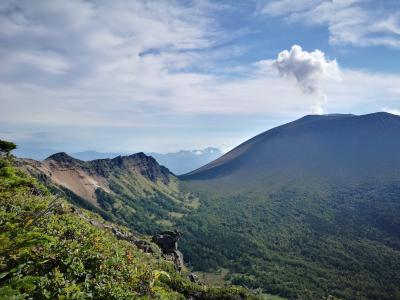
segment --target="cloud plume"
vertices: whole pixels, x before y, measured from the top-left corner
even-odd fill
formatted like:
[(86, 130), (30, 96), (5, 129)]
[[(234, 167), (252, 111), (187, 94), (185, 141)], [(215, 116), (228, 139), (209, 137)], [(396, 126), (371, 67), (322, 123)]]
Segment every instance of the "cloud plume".
[(293, 45), (290, 50), (284, 50), (279, 53), (277, 59), (273, 61), (272, 66), (277, 69), (280, 75), (287, 78), (294, 78), (304, 94), (314, 95), (316, 99), (312, 109), (315, 114), (323, 114), (323, 107), (327, 100), (327, 95), (323, 93), (321, 84), (324, 79), (331, 78), (337, 79), (339, 76), (339, 67), (336, 60), (329, 61), (325, 57), (325, 55), (322, 51), (318, 50), (311, 52), (303, 51), (300, 45)]

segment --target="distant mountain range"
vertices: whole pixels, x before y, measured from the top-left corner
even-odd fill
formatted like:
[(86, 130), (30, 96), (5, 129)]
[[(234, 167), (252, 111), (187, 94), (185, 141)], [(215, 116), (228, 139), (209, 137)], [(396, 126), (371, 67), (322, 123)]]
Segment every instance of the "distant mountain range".
[(160, 164), (165, 166), (169, 169), (175, 174), (180, 175), (194, 170), (201, 167), (210, 162), (220, 157), (223, 153), (217, 148), (210, 147), (203, 150), (193, 150), (189, 151), (185, 150), (173, 153), (162, 154), (158, 153), (146, 153), (156, 159)]
[(18, 144), (18, 148), (12, 152), (14, 155), (21, 158), (28, 158), (36, 160), (43, 160), (51, 155), (55, 153), (60, 152), (60, 150), (51, 148), (45, 148), (38, 146), (32, 146), (32, 145), (21, 142), (22, 143), (16, 143)]
[(89, 151), (85, 151), (70, 153), (68, 154), (77, 159), (85, 161), (89, 161), (99, 159), (111, 159), (116, 157), (119, 156), (130, 155), (125, 153), (111, 152), (100, 152), (88, 150)]

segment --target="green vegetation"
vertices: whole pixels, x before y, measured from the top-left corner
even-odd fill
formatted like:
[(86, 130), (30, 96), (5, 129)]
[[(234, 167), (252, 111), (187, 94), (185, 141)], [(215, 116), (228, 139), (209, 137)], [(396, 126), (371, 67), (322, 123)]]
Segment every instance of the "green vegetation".
[[(87, 162), (77, 160), (64, 153), (58, 153), (48, 158), (45, 162), (19, 159), (15, 164), (20, 168), (28, 172), (42, 182), (53, 192), (63, 194), (73, 204), (100, 214), (106, 220), (119, 223), (141, 232), (151, 234), (175, 225), (177, 219), (189, 213), (198, 207), (198, 199), (187, 193), (182, 193), (179, 188), (178, 179), (166, 169), (158, 164), (154, 159), (143, 154), (138, 154), (112, 159), (104, 159)], [(82, 192), (85, 188), (81, 184), (84, 179), (87, 187), (94, 182), (100, 182), (96, 187), (87, 188), (86, 192)], [(62, 185), (63, 180), (69, 181), (69, 189)], [(63, 174), (56, 178), (52, 178), (51, 173)]]
[(291, 299), (320, 299), (337, 297), (343, 299), (400, 299), (400, 198), (400, 184), (383, 187), (368, 186), (353, 188), (348, 190), (335, 188), (318, 193), (314, 191), (302, 192), (295, 188), (286, 188), (274, 193), (264, 194), (251, 193), (235, 195), (208, 190), (209, 185), (204, 185), (204, 190), (200, 191), (202, 204), (198, 210), (188, 217), (181, 220), (179, 224), (185, 234), (181, 243), (186, 259), (196, 271), (211, 272), (223, 267), (230, 270), (224, 279), (232, 283), (253, 288), (262, 288), (264, 292), (275, 294)]
[(16, 149), (17, 148), (16, 144), (13, 143), (8, 141), (2, 140), (0, 138), (0, 153), (3, 153), (7, 155), (8, 156), (12, 150)]
[[(167, 229), (175, 224), (176, 219), (175, 215), (182, 215), (187, 214), (194, 209), (190, 206), (194, 200), (191, 200), (170, 185), (168, 187), (156, 185), (156, 187), (147, 181), (143, 180), (138, 180), (133, 176), (128, 176), (125, 174), (120, 174), (114, 173), (109, 179), (110, 192), (106, 192), (100, 188), (96, 190), (96, 195), (101, 211), (115, 221), (141, 232), (151, 234), (161, 230)], [(170, 180), (175, 180), (172, 176)]]
[(176, 273), (172, 264), (156, 254), (146, 254), (127, 241), (117, 240), (111, 231), (94, 226), (89, 220), (104, 222), (96, 213), (83, 211), (84, 218), (65, 200), (51, 195), (41, 184), (10, 165), (11, 158), (0, 158), (0, 299), (185, 299), (189, 297), (196, 299), (256, 299), (257, 297), (242, 289), (234, 287), (216, 288), (190, 283), (185, 274)]

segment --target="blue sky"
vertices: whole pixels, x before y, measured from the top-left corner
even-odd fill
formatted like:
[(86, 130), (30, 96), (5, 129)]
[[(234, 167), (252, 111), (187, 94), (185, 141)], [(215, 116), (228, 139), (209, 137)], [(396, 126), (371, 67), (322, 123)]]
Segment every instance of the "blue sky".
[(216, 146), (226, 150), (267, 129), (311, 113), (348, 113), (361, 114), (384, 110), (400, 114), (400, 2), (396, 0), (338, 0), (204, 1), (5, 1), (0, 2), (0, 138), (13, 140), (23, 148), (30, 149), (48, 148), (70, 152), (88, 150), (119, 152), (154, 151), (163, 152)]

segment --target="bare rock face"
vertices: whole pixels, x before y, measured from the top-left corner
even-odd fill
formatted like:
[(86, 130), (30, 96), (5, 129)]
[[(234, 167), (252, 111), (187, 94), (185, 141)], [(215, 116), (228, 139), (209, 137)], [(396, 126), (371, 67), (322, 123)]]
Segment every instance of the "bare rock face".
[(182, 235), (182, 232), (176, 231), (165, 231), (155, 235), (152, 238), (152, 242), (158, 245), (162, 251), (165, 258), (173, 261), (175, 266), (176, 270), (181, 271), (182, 267), (184, 263), (183, 259), (183, 255), (178, 249), (178, 241)]

